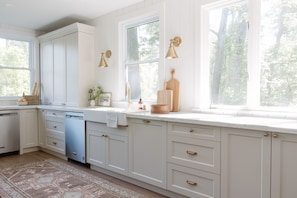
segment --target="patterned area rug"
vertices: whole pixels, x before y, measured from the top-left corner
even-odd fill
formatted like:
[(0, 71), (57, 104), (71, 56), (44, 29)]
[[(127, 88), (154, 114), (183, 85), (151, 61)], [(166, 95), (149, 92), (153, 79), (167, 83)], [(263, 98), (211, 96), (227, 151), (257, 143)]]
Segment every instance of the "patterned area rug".
[(51, 160), (43, 160), (45, 161), (36, 162), (24, 165), (21, 165), (0, 170), (0, 198), (10, 197), (15, 198), (27, 197), (32, 198), (43, 198), (47, 197), (54, 198), (62, 197), (65, 198), (89, 198), (93, 197), (104, 198), (146, 198), (142, 195), (129, 189), (124, 188), (101, 178), (81, 170), (62, 162)]

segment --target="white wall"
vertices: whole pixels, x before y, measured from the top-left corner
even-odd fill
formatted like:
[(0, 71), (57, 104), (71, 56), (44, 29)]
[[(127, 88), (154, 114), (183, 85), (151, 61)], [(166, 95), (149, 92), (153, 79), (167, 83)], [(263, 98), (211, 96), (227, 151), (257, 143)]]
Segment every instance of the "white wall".
[[(122, 65), (119, 61), (119, 36), (119, 22), (140, 16), (154, 11), (161, 13), (161, 29), (163, 30), (163, 34), (161, 37), (161, 48), (163, 58), (169, 46), (169, 41), (176, 36), (180, 36), (182, 39), (182, 44), (176, 50), (179, 57), (178, 59), (162, 59), (160, 64), (164, 65), (164, 78), (160, 84), (160, 88), (161, 90), (164, 80), (168, 81), (171, 77), (170, 70), (175, 69), (176, 71), (175, 78), (180, 81), (181, 107), (181, 111), (191, 111), (194, 106), (194, 66), (194, 0), (145, 0), (144, 2), (113, 12), (89, 22), (90, 25), (96, 26), (95, 41), (95, 47), (94, 80), (94, 84), (99, 83), (104, 87), (105, 91), (112, 92), (112, 98), (114, 102), (123, 101), (124, 99), (124, 86), (122, 82)], [(101, 68), (97, 67), (100, 59), (100, 53), (104, 52), (109, 49), (114, 53), (107, 64), (111, 65), (107, 68)]]

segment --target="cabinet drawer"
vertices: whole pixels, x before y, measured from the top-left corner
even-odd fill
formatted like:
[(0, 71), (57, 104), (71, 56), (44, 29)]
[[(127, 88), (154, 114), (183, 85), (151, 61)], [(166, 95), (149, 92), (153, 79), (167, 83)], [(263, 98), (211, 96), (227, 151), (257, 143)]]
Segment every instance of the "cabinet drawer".
[(201, 140), (188, 138), (177, 136), (168, 135), (168, 161), (185, 166), (202, 170), (219, 174), (220, 172), (220, 142), (209, 141), (205, 140)]
[(65, 155), (65, 143), (64, 139), (57, 138), (55, 137), (47, 136), (46, 139), (46, 147), (49, 149), (54, 151)]
[(64, 123), (52, 121), (48, 120), (46, 123), (46, 128), (52, 130), (60, 131), (64, 133), (65, 129), (65, 127)]
[(49, 120), (56, 121), (64, 123), (65, 116), (65, 112), (63, 111), (55, 111), (47, 110), (46, 113), (46, 120)]
[(216, 127), (206, 126), (200, 125), (196, 125), (177, 123), (170, 123), (169, 121), (168, 126), (168, 133), (171, 134), (176, 135), (193, 138), (203, 139), (215, 141), (220, 141), (220, 128)]
[(169, 163), (168, 164), (168, 189), (172, 191), (189, 197), (202, 198), (220, 198), (220, 176), (218, 175), (201, 171), (185, 167)]
[(107, 127), (107, 125), (103, 123), (99, 123), (93, 122), (88, 121), (86, 125), (87, 130), (90, 130), (101, 133), (107, 133), (117, 135), (124, 136), (128, 136), (128, 128), (124, 126), (118, 126), (118, 128), (113, 128)]

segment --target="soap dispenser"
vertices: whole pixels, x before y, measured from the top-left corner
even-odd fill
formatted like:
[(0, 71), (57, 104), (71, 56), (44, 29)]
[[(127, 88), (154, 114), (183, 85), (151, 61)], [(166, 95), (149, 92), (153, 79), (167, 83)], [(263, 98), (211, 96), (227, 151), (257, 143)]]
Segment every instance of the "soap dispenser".
[(142, 110), (143, 108), (142, 103), (143, 105), (142, 99), (140, 97), (138, 104), (139, 105), (138, 110)]

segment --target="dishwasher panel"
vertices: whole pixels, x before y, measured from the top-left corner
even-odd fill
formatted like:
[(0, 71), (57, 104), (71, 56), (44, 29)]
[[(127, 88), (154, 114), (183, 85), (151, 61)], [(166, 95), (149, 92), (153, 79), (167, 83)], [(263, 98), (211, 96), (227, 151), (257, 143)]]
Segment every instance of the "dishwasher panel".
[(67, 112), (65, 115), (65, 125), (66, 145), (66, 156), (70, 159), (83, 163), (86, 163), (86, 155), (85, 157), (86, 149), (85, 128), (85, 122), (82, 113)]
[(20, 143), (20, 136), (19, 119), (19, 115), (17, 111), (0, 111), (0, 154), (5, 153), (19, 151)]

